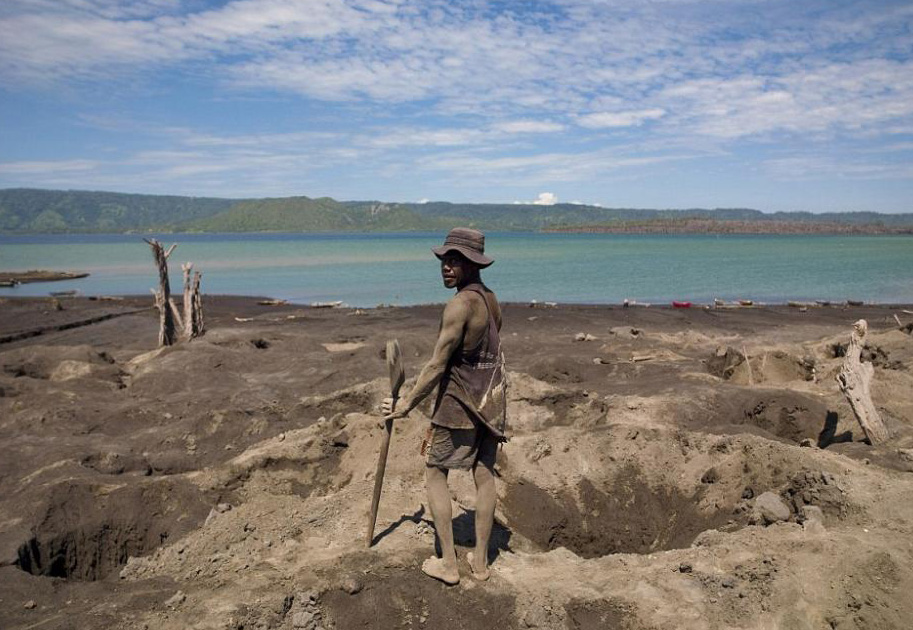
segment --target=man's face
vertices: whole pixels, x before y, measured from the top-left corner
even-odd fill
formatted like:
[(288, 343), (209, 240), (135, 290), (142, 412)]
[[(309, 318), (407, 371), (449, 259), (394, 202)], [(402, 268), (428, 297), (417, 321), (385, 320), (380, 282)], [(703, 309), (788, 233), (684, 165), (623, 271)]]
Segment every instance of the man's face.
[(471, 263), (462, 256), (453, 252), (449, 252), (442, 257), (441, 262), (441, 270), (444, 286), (448, 288), (455, 288), (462, 287), (465, 283), (466, 279), (469, 275), (470, 267)]

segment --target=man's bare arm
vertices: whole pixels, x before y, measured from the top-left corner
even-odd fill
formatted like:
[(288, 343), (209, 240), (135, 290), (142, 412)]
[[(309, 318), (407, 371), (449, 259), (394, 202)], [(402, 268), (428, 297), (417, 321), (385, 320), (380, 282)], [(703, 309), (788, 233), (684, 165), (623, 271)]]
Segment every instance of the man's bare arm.
[(470, 314), (469, 304), (458, 296), (448, 302), (444, 310), (441, 328), (432, 356), (420, 373), (414, 386), (408, 394), (401, 399), (398, 409), (386, 415), (386, 419), (396, 419), (404, 417), (432, 392), (441, 379), (452, 355), (462, 345), (465, 328)]

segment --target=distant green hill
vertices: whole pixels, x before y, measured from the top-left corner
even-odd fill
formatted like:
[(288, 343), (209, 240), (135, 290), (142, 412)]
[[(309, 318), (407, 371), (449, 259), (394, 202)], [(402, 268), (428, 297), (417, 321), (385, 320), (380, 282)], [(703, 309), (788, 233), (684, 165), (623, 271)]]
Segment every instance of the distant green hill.
[(439, 218), (421, 216), (404, 205), (373, 202), (339, 202), (330, 198), (292, 197), (243, 201), (220, 213), (206, 218), (182, 224), (182, 229), (211, 232), (241, 232), (264, 231), (301, 232), (390, 231), (431, 230), (444, 228), (448, 225)]
[(888, 232), (913, 227), (913, 214), (882, 214), (869, 212), (816, 214), (805, 212), (768, 214), (745, 208), (671, 210), (611, 208), (573, 204), (540, 205), (524, 204), (387, 203), (375, 201), (339, 201), (329, 198), (290, 197), (240, 200), (194, 197), (141, 195), (87, 191), (58, 191), (19, 188), (0, 190), (0, 232), (17, 233), (168, 231), (221, 232), (372, 232), (445, 230), (455, 225), (466, 225), (488, 230), (655, 231), (674, 231), (675, 225), (686, 221), (695, 231), (726, 232), (739, 228), (763, 233), (834, 231), (833, 226), (864, 226), (847, 232)]
[(147, 229), (173, 229), (177, 224), (222, 212), (237, 202), (229, 199), (129, 194), (92, 191), (65, 191), (30, 189), (0, 189), (0, 231), (44, 233), (52, 232), (118, 232)]

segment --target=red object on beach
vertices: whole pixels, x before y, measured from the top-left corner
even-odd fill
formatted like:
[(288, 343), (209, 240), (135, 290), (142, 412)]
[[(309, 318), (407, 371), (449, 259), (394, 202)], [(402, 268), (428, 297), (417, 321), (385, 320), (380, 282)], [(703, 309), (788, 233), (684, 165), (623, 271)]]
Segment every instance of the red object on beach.
[(688, 301), (673, 301), (672, 303), (673, 307), (678, 308), (690, 308), (692, 305), (692, 303)]

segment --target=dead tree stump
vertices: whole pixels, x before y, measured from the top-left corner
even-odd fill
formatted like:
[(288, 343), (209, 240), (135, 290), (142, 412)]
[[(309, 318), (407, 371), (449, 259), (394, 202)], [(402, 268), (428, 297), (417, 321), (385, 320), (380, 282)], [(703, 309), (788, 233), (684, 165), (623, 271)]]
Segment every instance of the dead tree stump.
[(159, 346), (169, 346), (174, 344), (177, 340), (175, 325), (176, 310), (170, 296), (167, 259), (177, 246), (173, 243), (166, 251), (161, 243), (154, 239), (143, 239), (150, 245), (159, 273), (159, 290), (152, 290), (155, 300), (155, 304), (159, 311), (160, 315)]
[(151, 247), (159, 271), (160, 287), (158, 291), (152, 290), (155, 297), (155, 303), (160, 313), (159, 346), (170, 346), (177, 342), (180, 337), (189, 341), (202, 335), (204, 331), (202, 308), (202, 300), (200, 295), (201, 273), (197, 270), (191, 280), (192, 263), (182, 264), (183, 278), (183, 317), (170, 294), (167, 260), (176, 247), (175, 243), (167, 250), (155, 239), (144, 239)]
[(846, 351), (844, 363), (836, 377), (839, 387), (846, 397), (869, 442), (873, 445), (884, 442), (890, 438), (890, 434), (883, 422), (872, 400), (870, 391), (871, 381), (874, 375), (873, 364), (861, 362), (861, 355), (867, 330), (867, 323), (864, 319), (855, 322), (849, 345)]

